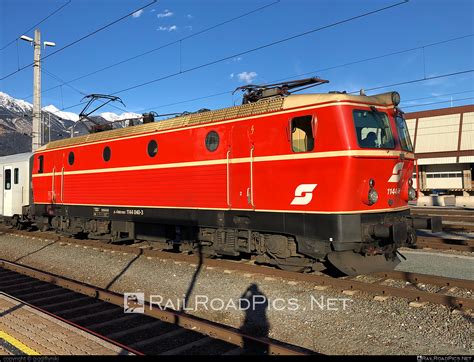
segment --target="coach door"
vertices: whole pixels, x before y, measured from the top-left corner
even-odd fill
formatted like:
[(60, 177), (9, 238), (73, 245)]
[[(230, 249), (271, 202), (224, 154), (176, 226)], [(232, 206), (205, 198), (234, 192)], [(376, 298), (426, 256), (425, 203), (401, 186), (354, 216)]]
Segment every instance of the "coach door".
[(5, 166), (3, 169), (3, 208), (2, 212), (3, 216), (13, 216), (13, 168), (10, 166)]
[(228, 153), (230, 168), (228, 180), (228, 202), (229, 208), (236, 209), (255, 209), (254, 198), (254, 191), (253, 166), (254, 150), (252, 129), (245, 125), (237, 125), (233, 125), (232, 132), (231, 145)]

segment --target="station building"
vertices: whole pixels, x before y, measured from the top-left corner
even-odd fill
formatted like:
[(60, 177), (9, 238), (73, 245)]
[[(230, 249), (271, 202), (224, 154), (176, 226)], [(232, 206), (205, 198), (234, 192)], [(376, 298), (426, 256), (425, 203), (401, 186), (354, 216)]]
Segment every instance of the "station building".
[(463, 196), (474, 196), (473, 168), (474, 164), (474, 104), (455, 107), (415, 112), (404, 114), (413, 144), (417, 161), (417, 167), (413, 176), (414, 185), (419, 184), (418, 188), (421, 195), (440, 194), (447, 194)]

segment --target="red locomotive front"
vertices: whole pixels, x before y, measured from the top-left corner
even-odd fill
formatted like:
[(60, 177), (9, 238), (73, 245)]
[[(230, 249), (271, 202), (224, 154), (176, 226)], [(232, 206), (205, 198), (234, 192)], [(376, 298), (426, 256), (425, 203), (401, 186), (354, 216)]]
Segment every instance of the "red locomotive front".
[(407, 128), (402, 114), (396, 107), (398, 94), (394, 92), (370, 97), (337, 93), (279, 96), (225, 109), (188, 115), (167, 120), (52, 142), (36, 152), (34, 159), (33, 182), (35, 213), (46, 225), (71, 234), (85, 234), (92, 238), (109, 238), (115, 241), (141, 239), (155, 240), (166, 244), (200, 246), (205, 253), (223, 255), (257, 254), (257, 261), (274, 264), (287, 269), (304, 270), (327, 258), (348, 275), (382, 267), (396, 259), (396, 248), (413, 238), (413, 221), (409, 217), (408, 201), (416, 197), (411, 182), (414, 156)]

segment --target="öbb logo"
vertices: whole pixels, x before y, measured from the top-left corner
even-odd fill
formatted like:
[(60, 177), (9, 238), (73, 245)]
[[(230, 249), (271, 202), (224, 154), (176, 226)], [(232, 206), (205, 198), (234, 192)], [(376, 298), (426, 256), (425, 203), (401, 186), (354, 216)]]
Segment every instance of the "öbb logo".
[(404, 163), (402, 162), (398, 162), (394, 167), (392, 172), (392, 176), (389, 178), (388, 182), (393, 183), (399, 182), (401, 175), (401, 171), (403, 168)]
[(313, 192), (314, 190), (317, 186), (317, 184), (301, 184), (295, 188), (295, 196), (292, 202), (291, 201), (291, 205), (308, 205), (311, 201), (313, 197)]

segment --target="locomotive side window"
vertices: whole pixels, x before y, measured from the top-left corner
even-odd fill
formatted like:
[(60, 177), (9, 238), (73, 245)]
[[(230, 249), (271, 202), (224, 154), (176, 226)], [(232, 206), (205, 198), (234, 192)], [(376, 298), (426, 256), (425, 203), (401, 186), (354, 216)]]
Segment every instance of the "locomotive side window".
[(38, 157), (38, 173), (43, 173), (44, 171), (44, 156), (42, 155)]
[(363, 148), (380, 148), (389, 149), (394, 148), (394, 141), (387, 114), (382, 112), (362, 110), (354, 110), (353, 115), (357, 136), (359, 146)]
[(19, 182), (19, 170), (20, 169), (16, 168), (14, 170), (14, 184), (18, 184)]
[(218, 148), (219, 144), (219, 135), (214, 131), (210, 131), (207, 135), (205, 141), (206, 148), (211, 152), (215, 151)]
[(6, 169), (5, 172), (5, 177), (4, 175), (5, 182), (4, 189), (6, 190), (10, 190), (11, 188), (11, 171), (10, 169)]
[(71, 164), (71, 167), (74, 163), (75, 158), (74, 154), (75, 153), (71, 151), (68, 156), (68, 162), (70, 166)]
[(413, 148), (410, 137), (408, 129), (405, 121), (404, 118), (399, 115), (395, 118), (399, 139), (401, 147), (403, 150), (413, 152)]
[(103, 151), (103, 157), (104, 161), (108, 162), (110, 160), (111, 156), (111, 151), (110, 147), (106, 146)]
[(312, 115), (296, 117), (291, 120), (291, 140), (292, 148), (293, 152), (306, 152), (314, 150), (314, 140), (312, 128)]
[(152, 157), (156, 156), (156, 155), (158, 151), (158, 145), (156, 141), (155, 140), (151, 140), (150, 142), (149, 140), (147, 151), (149, 156)]

